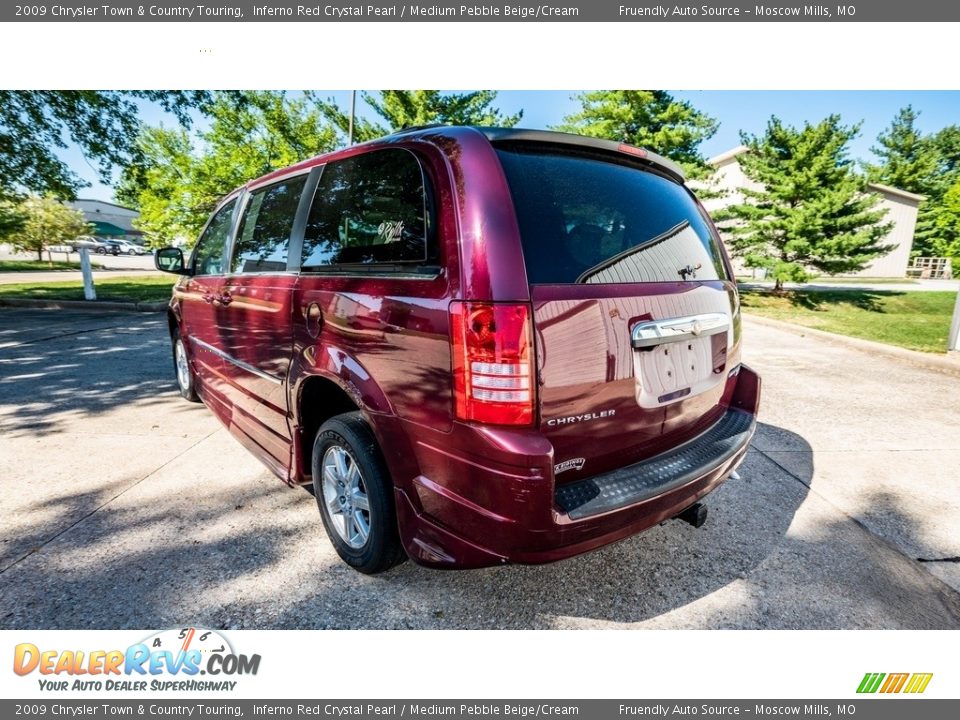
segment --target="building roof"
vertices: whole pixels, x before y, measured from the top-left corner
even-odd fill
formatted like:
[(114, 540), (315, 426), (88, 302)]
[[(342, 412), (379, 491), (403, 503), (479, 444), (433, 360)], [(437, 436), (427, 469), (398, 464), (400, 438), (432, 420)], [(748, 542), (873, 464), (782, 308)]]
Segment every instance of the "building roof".
[(901, 189), (890, 186), (877, 183), (869, 183), (868, 187), (872, 188), (881, 192), (905, 198), (919, 203), (926, 199), (926, 196), (909, 192)]
[(78, 202), (97, 203), (125, 210), (132, 212), (137, 212), (135, 209), (115, 203), (110, 202), (97, 199), (87, 198), (77, 198), (72, 202)]
[(744, 153), (749, 152), (749, 148), (745, 145), (740, 145), (708, 159), (707, 163), (714, 166), (719, 166), (731, 160)]

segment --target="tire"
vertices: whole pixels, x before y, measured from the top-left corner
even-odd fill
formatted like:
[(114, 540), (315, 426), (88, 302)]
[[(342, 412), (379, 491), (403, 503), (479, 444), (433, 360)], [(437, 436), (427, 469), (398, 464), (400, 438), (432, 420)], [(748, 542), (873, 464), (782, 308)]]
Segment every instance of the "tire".
[(172, 347), (174, 371), (178, 389), (181, 397), (191, 402), (201, 402), (196, 392), (195, 376), (190, 366), (188, 353), (181, 337), (180, 330), (175, 329), (172, 336)]
[(312, 470), (314, 493), (327, 535), (341, 559), (359, 572), (372, 575), (386, 571), (406, 558), (398, 535), (392, 483), (373, 433), (358, 411), (335, 416), (322, 425), (314, 441), (312, 457)]
[(99, 247), (94, 251), (98, 254), (105, 255), (106, 253), (106, 249), (101, 247)]
[(126, 253), (130, 256), (134, 256), (137, 254), (135, 250), (133, 249), (129, 249)]

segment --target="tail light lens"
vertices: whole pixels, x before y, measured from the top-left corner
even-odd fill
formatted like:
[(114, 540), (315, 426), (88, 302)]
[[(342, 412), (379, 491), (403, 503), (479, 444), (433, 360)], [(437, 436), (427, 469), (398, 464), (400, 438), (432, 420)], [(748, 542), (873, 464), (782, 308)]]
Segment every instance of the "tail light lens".
[(535, 396), (531, 321), (529, 307), (524, 305), (465, 302), (453, 302), (450, 307), (453, 338), (453, 366), (456, 414), (459, 419), (493, 424), (522, 426), (532, 425), (534, 420)]

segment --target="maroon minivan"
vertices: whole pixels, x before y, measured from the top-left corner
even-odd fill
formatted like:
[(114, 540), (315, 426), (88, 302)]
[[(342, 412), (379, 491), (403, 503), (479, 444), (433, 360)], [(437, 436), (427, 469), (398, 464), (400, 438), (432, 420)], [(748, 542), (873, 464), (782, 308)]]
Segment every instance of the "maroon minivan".
[(740, 359), (740, 305), (731, 267), (714, 226), (673, 163), (643, 149), (613, 142), (545, 131), (444, 126), (412, 129), (316, 158), (255, 180), (224, 198), (207, 224), (188, 262), (176, 247), (157, 252), (157, 268), (179, 274), (168, 316), (177, 379), (182, 396), (204, 402), (243, 444), (289, 485), (312, 485), (329, 539), (345, 562), (366, 574), (386, 570), (406, 556), (433, 567), (470, 568), (509, 562), (549, 562), (591, 550), (678, 516), (699, 527), (707, 511), (698, 501), (730, 476), (742, 460), (755, 427), (761, 381)]

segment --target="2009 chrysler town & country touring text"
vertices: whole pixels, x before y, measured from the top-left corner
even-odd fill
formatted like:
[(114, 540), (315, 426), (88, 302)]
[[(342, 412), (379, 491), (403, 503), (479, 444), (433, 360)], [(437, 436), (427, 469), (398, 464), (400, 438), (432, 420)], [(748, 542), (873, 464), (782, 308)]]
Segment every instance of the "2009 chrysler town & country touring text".
[(406, 556), (434, 567), (481, 567), (505, 562), (540, 563), (580, 554), (678, 516), (699, 525), (706, 511), (696, 502), (730, 476), (743, 458), (755, 426), (760, 381), (740, 360), (740, 306), (731, 268), (713, 225), (674, 164), (640, 148), (566, 134), (512, 129), (435, 127), (410, 130), (316, 158), (253, 181), (224, 198), (205, 228), (188, 262), (176, 247), (157, 252), (158, 268), (180, 274), (168, 312), (175, 368), (181, 395), (203, 401), (244, 445), (290, 485), (312, 484), (327, 533), (342, 559), (362, 572), (382, 572)]

